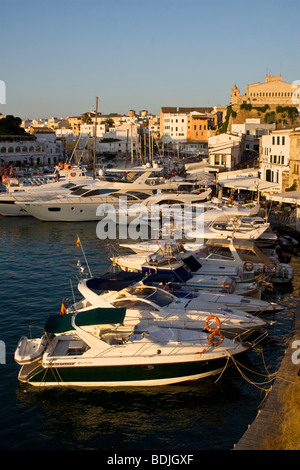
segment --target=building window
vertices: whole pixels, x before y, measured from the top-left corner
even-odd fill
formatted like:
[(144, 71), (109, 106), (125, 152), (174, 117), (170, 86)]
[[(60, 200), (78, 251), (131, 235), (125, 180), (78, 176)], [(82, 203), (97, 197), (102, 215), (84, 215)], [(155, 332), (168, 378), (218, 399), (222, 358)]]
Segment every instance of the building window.
[(285, 165), (284, 164), (284, 160), (285, 158), (282, 154), (281, 159), (281, 164)]
[(285, 145), (285, 136), (283, 136), (282, 139), (282, 145)]
[(294, 164), (294, 169), (293, 173), (295, 174), (299, 174), (299, 164)]
[(275, 138), (273, 135), (272, 140), (272, 145), (275, 145)]
[(280, 145), (280, 138), (278, 135), (277, 140), (277, 145)]

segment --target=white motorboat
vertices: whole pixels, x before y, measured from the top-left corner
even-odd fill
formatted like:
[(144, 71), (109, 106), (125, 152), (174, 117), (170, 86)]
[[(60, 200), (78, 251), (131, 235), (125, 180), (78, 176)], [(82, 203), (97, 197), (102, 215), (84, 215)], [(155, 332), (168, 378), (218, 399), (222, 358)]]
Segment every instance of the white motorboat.
[[(218, 317), (218, 328), (223, 332), (227, 334), (243, 334), (261, 328), (267, 324), (261, 319), (246, 312), (227, 308), (221, 309), (216, 307), (216, 312), (211, 304), (208, 310), (203, 309), (200, 301), (196, 295), (189, 298), (180, 298), (165, 290), (155, 286), (137, 285), (129, 286), (121, 290), (110, 290), (99, 295), (95, 291), (95, 286), (97, 286), (97, 279), (84, 280), (78, 284), (78, 289), (83, 296), (83, 300), (71, 307), (69, 311), (85, 308), (90, 306), (126, 308), (126, 316), (123, 322), (124, 326), (134, 327), (138, 322), (151, 325), (158, 325), (161, 327), (173, 327), (204, 330), (207, 326), (207, 319), (212, 315)], [(100, 286), (103, 286), (100, 279)]]
[(17, 363), (22, 365), (25, 364), (29, 364), (41, 358), (49, 342), (46, 334), (44, 334), (39, 338), (29, 338), (25, 336), (21, 337), (15, 351), (14, 358)]
[[(162, 267), (167, 264), (170, 269), (174, 269), (178, 268), (178, 263), (182, 262), (188, 268), (193, 272), (204, 275), (215, 276), (228, 276), (235, 279), (236, 282), (247, 282), (252, 281), (263, 275), (266, 281), (272, 276), (275, 268), (273, 263), (267, 256), (260, 252), (260, 259), (258, 255), (259, 250), (247, 241), (243, 245), (234, 243), (233, 240), (211, 240), (197, 249), (193, 249), (193, 244), (190, 244), (190, 250), (184, 249), (188, 244), (183, 244), (175, 241), (165, 242), (157, 240), (157, 242), (145, 242), (138, 244), (124, 244), (123, 247), (128, 247), (136, 251), (136, 254), (128, 254), (121, 256), (115, 256), (114, 261), (122, 270), (139, 271), (144, 267), (148, 265), (157, 266), (158, 270)], [(243, 260), (237, 249), (243, 247), (253, 251), (254, 256), (250, 259)], [(140, 251), (144, 246), (145, 252)], [(152, 246), (153, 252), (149, 251)]]
[(30, 215), (23, 206), (17, 203), (17, 201), (32, 200), (64, 194), (68, 194), (76, 188), (93, 183), (93, 178), (86, 175), (86, 170), (78, 166), (74, 166), (67, 164), (56, 167), (53, 174), (47, 175), (43, 177), (35, 177), (23, 180), (12, 178), (5, 178), (6, 191), (0, 194), (0, 213), (4, 216), (28, 216)]
[(258, 287), (258, 281), (262, 281), (265, 275), (263, 271), (254, 271), (252, 264), (249, 268), (242, 263), (235, 249), (231, 247), (232, 252), (234, 256), (230, 258), (224, 256), (217, 256), (214, 258), (211, 253), (204, 256), (204, 251), (200, 250), (193, 252), (180, 252), (179, 247), (175, 245), (167, 245), (164, 247), (161, 246), (161, 250), (153, 254), (143, 253), (139, 253), (112, 257), (113, 263), (123, 270), (130, 272), (142, 272), (145, 276), (154, 273), (165, 274), (170, 276), (170, 282), (184, 283), (187, 288), (199, 290), (215, 290), (219, 292), (223, 292), (236, 293), (242, 295), (250, 295), (257, 291)]
[(136, 204), (141, 204), (145, 198), (150, 195), (141, 191), (128, 190), (127, 191), (99, 188), (97, 184), (92, 185), (82, 187), (73, 191), (71, 195), (64, 195), (51, 199), (45, 199), (40, 200), (16, 202), (16, 204), (20, 206), (31, 215), (40, 220), (45, 221), (81, 222), (88, 221), (96, 221), (107, 217), (114, 221), (113, 216), (117, 217), (122, 211), (123, 204), (126, 203), (124, 214), (128, 221), (127, 209)]
[(270, 224), (266, 222), (262, 223), (258, 223), (251, 225), (242, 223), (238, 220), (236, 218), (234, 222), (226, 223), (219, 222), (217, 221), (213, 223), (208, 225), (203, 225), (202, 229), (196, 230), (192, 230), (187, 233), (187, 238), (192, 239), (208, 240), (209, 239), (231, 239), (236, 240), (245, 239), (254, 241), (260, 238), (267, 230), (270, 226)]
[[(280, 311), (284, 309), (281, 305), (252, 297), (248, 296), (243, 296), (231, 293), (215, 293), (203, 290), (197, 292), (187, 290), (184, 285), (177, 285), (173, 283), (172, 285), (168, 284), (168, 288), (171, 289), (172, 295), (179, 298), (188, 300), (197, 297), (200, 307), (205, 311), (211, 312), (212, 311), (216, 312), (223, 309), (241, 310), (255, 315), (263, 313), (267, 313)], [(99, 278), (94, 278), (81, 281), (78, 287), (80, 292), (85, 300), (80, 304), (80, 308), (99, 303), (99, 292), (114, 291), (118, 292), (127, 287), (141, 283), (144, 285), (159, 285), (159, 287), (165, 289), (169, 280), (163, 276), (155, 274), (145, 277), (140, 273), (133, 273), (121, 271), (119, 272), (112, 272), (110, 271)], [(162, 282), (166, 285), (161, 285)]]
[(97, 319), (95, 309), (88, 329), (80, 324), (80, 318), (88, 319), (88, 312), (77, 312), (71, 315), (64, 315), (71, 324), (58, 333), (52, 330), (54, 337), (40, 360), (22, 366), (18, 376), (19, 381), (38, 387), (68, 387), (72, 386), (81, 387), (105, 387), (158, 386), (200, 379), (223, 372), (232, 357), (246, 351), (251, 345), (226, 338), (219, 330), (208, 333), (195, 330), (187, 330), (175, 328), (162, 328), (150, 325), (138, 324), (133, 332), (121, 338), (119, 334), (115, 334), (113, 327), (109, 328)]
[(64, 195), (49, 199), (25, 200), (16, 202), (20, 207), (39, 220), (50, 221), (65, 221), (69, 222), (80, 221), (95, 221), (100, 220), (104, 217), (112, 217), (112, 214), (118, 215), (118, 212), (123, 210), (125, 204), (124, 215), (126, 215), (126, 208), (136, 204), (140, 204), (143, 209), (143, 203), (145, 199), (153, 194), (153, 191), (162, 190), (175, 190), (178, 184), (160, 179), (151, 179), (150, 176), (153, 172), (162, 171), (158, 168), (145, 168), (129, 169), (132, 173), (132, 177), (128, 174), (129, 170), (126, 171), (126, 179), (122, 180), (110, 181), (106, 179), (102, 180), (95, 180), (90, 187), (86, 186), (75, 191), (70, 195)]

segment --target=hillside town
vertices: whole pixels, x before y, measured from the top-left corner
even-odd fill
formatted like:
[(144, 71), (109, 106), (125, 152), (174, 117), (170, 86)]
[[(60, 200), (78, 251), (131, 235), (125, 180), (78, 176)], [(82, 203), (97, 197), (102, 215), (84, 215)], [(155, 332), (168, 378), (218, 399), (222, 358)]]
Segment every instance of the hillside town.
[(0, 160), (2, 175), (9, 170), (21, 174), (25, 169), (36, 172), (70, 158), (76, 163), (88, 166), (92, 165), (94, 157), (97, 165), (104, 168), (157, 162), (162, 164), (170, 161), (169, 170), (173, 176), (178, 170), (178, 162), (197, 163), (200, 170), (217, 175), (226, 172), (252, 168), (261, 180), (272, 183), (272, 191), (279, 192), (300, 188), (300, 123), (299, 86), (283, 81), (281, 75), (265, 75), (265, 82), (246, 85), (246, 91), (243, 95), (235, 83), (231, 91), (231, 102), (226, 106), (203, 107), (196, 105), (192, 107), (162, 106), (158, 115), (151, 114), (148, 110), (129, 110), (127, 115), (114, 113), (104, 114), (100, 110), (84, 111), (81, 115), (75, 116), (29, 119), (21, 117), (21, 134), (8, 133), (1, 123), (8, 116), (0, 115)]

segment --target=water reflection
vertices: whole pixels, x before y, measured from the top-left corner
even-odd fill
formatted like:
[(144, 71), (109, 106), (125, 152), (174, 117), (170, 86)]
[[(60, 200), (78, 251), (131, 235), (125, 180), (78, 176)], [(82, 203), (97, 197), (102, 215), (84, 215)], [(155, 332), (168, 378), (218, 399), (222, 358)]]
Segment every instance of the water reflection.
[[(149, 389), (124, 389), (116, 388), (107, 390), (57, 389), (38, 391), (22, 386), (17, 389), (17, 397), (23, 410), (31, 409), (35, 415), (43, 413), (42, 422), (47, 423), (47, 435), (51, 435), (55, 442), (55, 446), (73, 449), (130, 449), (201, 449), (214, 448), (215, 442), (211, 437), (223, 431), (221, 426), (229, 426), (223, 421), (226, 414), (241, 396), (240, 385), (224, 375), (223, 383), (211, 379), (173, 386), (161, 387)], [(235, 429), (237, 423), (231, 422)]]

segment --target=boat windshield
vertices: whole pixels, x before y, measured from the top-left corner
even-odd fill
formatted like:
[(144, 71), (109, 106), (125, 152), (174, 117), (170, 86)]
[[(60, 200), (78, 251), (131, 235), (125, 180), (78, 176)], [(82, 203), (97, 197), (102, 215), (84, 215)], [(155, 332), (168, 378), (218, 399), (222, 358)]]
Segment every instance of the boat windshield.
[(170, 304), (173, 300), (173, 299), (172, 295), (168, 294), (168, 293), (154, 287), (131, 287), (133, 288), (128, 288), (127, 290), (130, 294), (135, 296), (138, 297), (144, 298), (156, 304), (161, 307), (163, 307)]
[(156, 290), (156, 292), (155, 292), (148, 297), (148, 300), (155, 303), (161, 307), (163, 307), (169, 305), (173, 300), (172, 296), (165, 292), (160, 290)]

